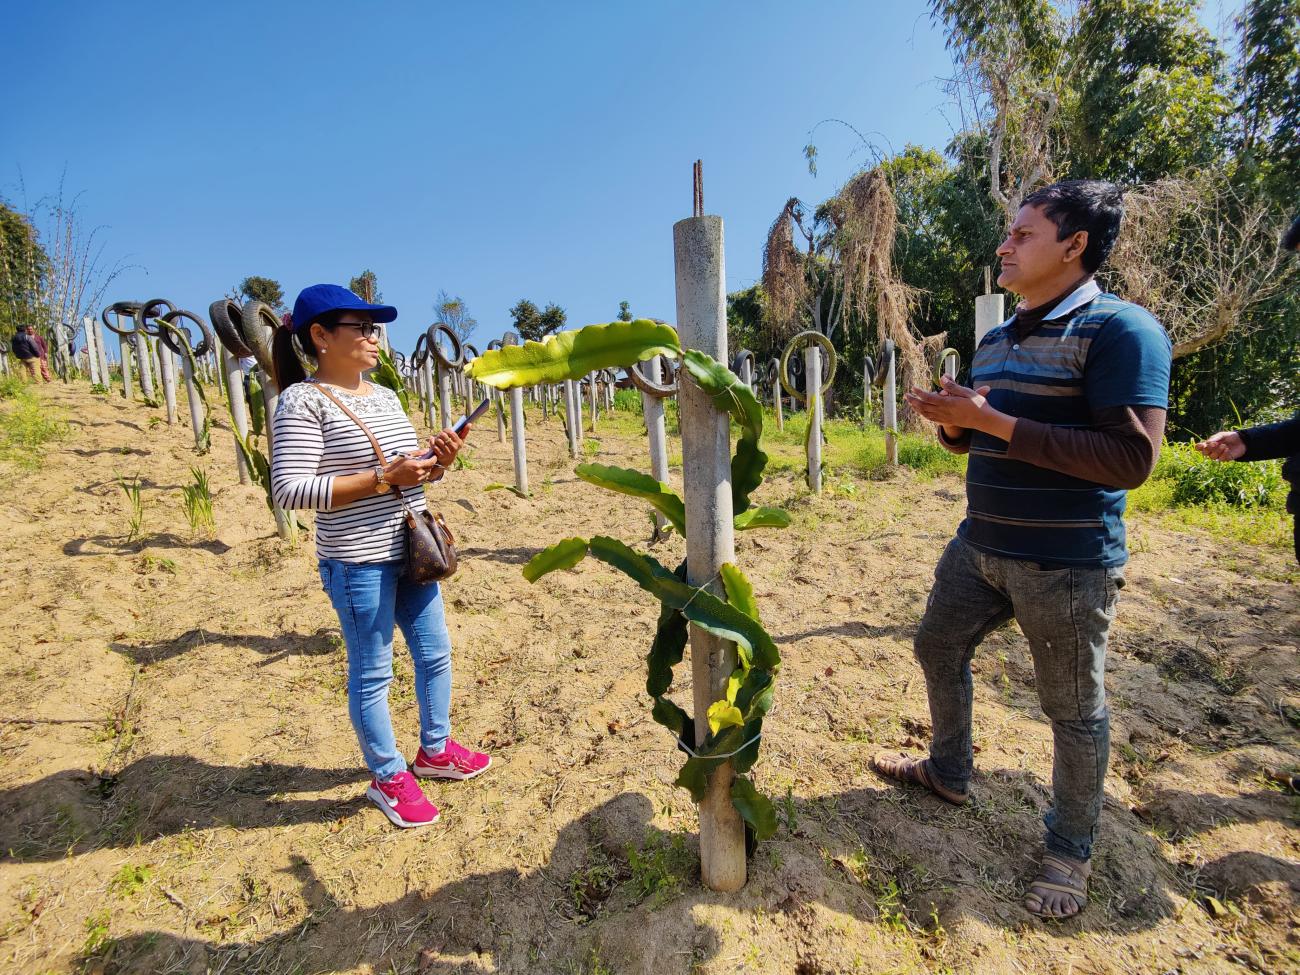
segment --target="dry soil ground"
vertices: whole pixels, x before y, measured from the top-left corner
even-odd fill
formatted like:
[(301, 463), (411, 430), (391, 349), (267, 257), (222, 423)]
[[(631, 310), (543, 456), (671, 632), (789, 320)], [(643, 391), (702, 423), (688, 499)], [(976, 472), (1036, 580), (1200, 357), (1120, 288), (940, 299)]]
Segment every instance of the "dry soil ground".
[[(672, 784), (681, 758), (648, 713), (643, 660), (658, 608), (628, 580), (592, 561), (529, 586), (518, 569), (539, 548), (566, 535), (608, 533), (642, 546), (649, 524), (638, 504), (575, 479), (558, 424), (535, 418), (530, 433), (533, 498), (483, 488), (510, 478), (508, 452), (489, 422), (476, 432), (471, 464), (429, 493), (458, 529), (464, 562), (445, 594), (455, 646), (454, 728), (460, 739), (493, 752), (494, 768), (479, 781), (426, 786), (445, 814), (433, 829), (399, 832), (361, 798), (366, 778), (345, 712), (344, 652), (308, 544), (282, 546), (257, 489), (238, 486), (224, 429), (203, 464), (214, 481), (217, 533), (209, 540), (191, 533), (179, 503), (194, 458), (189, 430), (150, 424), (160, 411), (57, 386), (40, 394), (70, 422), (70, 436), (49, 448), (37, 475), (3, 465), (0, 475), (0, 924), (0, 970), (16, 972), (608, 972), (1191, 973), (1300, 970), (1300, 843), (1296, 801), (1261, 770), (1296, 767), (1300, 625), (1291, 556), (1133, 518), (1134, 552), (1108, 665), (1114, 741), (1091, 904), (1077, 920), (1045, 925), (1021, 909), (1049, 793), (1050, 733), (1037, 706), (1027, 646), (1014, 627), (994, 635), (977, 655), (977, 799), (961, 810), (879, 780), (866, 765), (877, 748), (920, 747), (929, 732), (923, 685), (909, 646), (937, 558), (963, 512), (961, 480), (908, 473), (813, 499), (790, 473), (769, 478), (760, 500), (792, 510), (792, 528), (741, 535), (737, 552), (785, 658), (756, 780), (779, 803), (781, 831), (757, 849), (742, 893), (716, 896), (698, 883), (694, 807)], [(588, 441), (600, 461), (643, 467), (643, 447), (625, 423)], [(116, 472), (144, 479), (144, 538), (130, 544)], [(409, 664), (401, 664), (391, 700), (402, 743), (415, 747), (415, 713)], [(676, 538), (657, 546), (660, 561), (675, 565), (683, 546)]]

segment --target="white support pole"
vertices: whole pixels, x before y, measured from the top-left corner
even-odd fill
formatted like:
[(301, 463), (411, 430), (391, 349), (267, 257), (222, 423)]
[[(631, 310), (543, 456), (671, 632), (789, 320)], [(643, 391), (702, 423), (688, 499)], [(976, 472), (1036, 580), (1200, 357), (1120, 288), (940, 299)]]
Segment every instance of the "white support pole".
[[(657, 481), (668, 483), (669, 471), (667, 458), (665, 412), (662, 400), (642, 391), (643, 412), (648, 440), (652, 475)], [(662, 371), (659, 356), (654, 356), (641, 366), (650, 383), (661, 384)], [(663, 531), (668, 523), (663, 515), (656, 511), (654, 515), (657, 534)]]
[(435, 402), (432, 357), (428, 357), (421, 368), (424, 390), (424, 410), (426, 426), (431, 429), (435, 428)]
[(895, 355), (891, 353), (886, 364), (879, 366), (887, 369), (883, 393), (883, 424), (885, 432), (886, 460), (888, 464), (896, 466), (898, 462), (896, 387)]
[(867, 362), (868, 357), (864, 356), (863, 369), (864, 392), (863, 407), (862, 429), (866, 430), (869, 425), (872, 408), (872, 376)]
[[(272, 434), (273, 420), (278, 402), (278, 389), (271, 378), (259, 366), (258, 377), (261, 386), (265, 405), (266, 427), (266, 436), (268, 447), (268, 462), (273, 463), (275, 449)], [(286, 512), (277, 504), (273, 504), (273, 513), (280, 538), (293, 544), (297, 543), (298, 538), (296, 517), (290, 512)]]
[(1002, 322), (1005, 316), (1004, 303), (1004, 294), (998, 293), (977, 296), (975, 300), (975, 346), (977, 347), (987, 333)]
[(451, 426), (451, 399), (452, 395), (450, 370), (438, 363), (437, 368), (439, 399), (439, 409), (440, 425), (438, 429), (445, 429)]
[(575, 380), (565, 379), (564, 384), (565, 393), (566, 423), (571, 457), (577, 459), (581, 454), (581, 432), (582, 414), (580, 393)]
[[(244, 376), (237, 359), (222, 347), (221, 351), (226, 379), (226, 392), (235, 431), (246, 440), (249, 432), (249, 423), (243, 382)], [(240, 483), (246, 485), (252, 482), (244, 453), (236, 442), (235, 446), (236, 464)]]
[(511, 430), (516, 487), (523, 496), (529, 494), (529, 490), (525, 436), (525, 418), (523, 396), (523, 390), (520, 386), (509, 390), (511, 422)]
[(145, 333), (137, 329), (133, 334), (136, 353), (136, 362), (141, 390), (145, 399), (151, 401), (155, 399), (155, 392), (150, 364), (151, 354), (148, 337)]
[(163, 390), (166, 418), (169, 426), (175, 426), (177, 415), (175, 362), (170, 351), (163, 344), (159, 342), (158, 353), (158, 360), (160, 379)]
[(596, 433), (596, 423), (598, 416), (598, 383), (597, 374), (593, 372), (588, 378), (589, 387), (590, 415), (590, 425), (589, 429), (591, 433)]
[[(682, 371), (679, 389), (683, 450), (685, 507), (689, 529), (686, 541), (689, 582), (726, 598), (717, 575), (723, 563), (734, 561), (734, 548), (729, 416), (714, 407), (710, 397)], [(674, 226), (677, 327), (684, 349), (699, 349), (722, 363), (728, 362), (723, 223), (719, 216), (700, 216), (678, 221)], [(706, 796), (699, 806), (701, 871), (703, 883), (713, 891), (739, 891), (746, 879), (744, 824), (730, 797), (735, 774), (731, 760), (724, 761), (709, 774)], [(703, 744), (709, 733), (707, 714), (710, 704), (724, 697), (728, 680), (737, 663), (735, 646), (692, 624), (690, 628), (696, 747)]]
[(105, 388), (109, 387), (111, 383), (108, 354), (104, 343), (104, 333), (99, 319), (91, 317), (88, 331), (93, 331), (96, 353), (96, 357), (99, 367), (100, 381)]
[[(119, 343), (123, 380), (123, 396), (129, 401), (134, 400), (134, 390), (131, 360), (134, 344), (129, 342), (127, 337), (119, 335)], [(131, 349), (127, 347), (130, 343)]]
[(808, 345), (803, 350), (805, 365), (805, 388), (808, 398), (808, 422), (809, 426), (807, 442), (808, 482), (810, 490), (815, 494), (820, 494), (822, 489), (822, 405), (821, 348), (816, 345)]
[(98, 385), (105, 382), (99, 361), (96, 342), (96, 338), (93, 327), (93, 319), (89, 316), (84, 316), (83, 321), (88, 370), (92, 385)]
[[(203, 437), (204, 411), (198, 392), (193, 366), (189, 356), (180, 356), (181, 363), (196, 449), (202, 450), (204, 446)], [(171, 358), (170, 350), (163, 348), (159, 350), (163, 361)], [(273, 413), (268, 409), (267, 422), (269, 426)], [(175, 392), (173, 388), (172, 394), (174, 411)]]

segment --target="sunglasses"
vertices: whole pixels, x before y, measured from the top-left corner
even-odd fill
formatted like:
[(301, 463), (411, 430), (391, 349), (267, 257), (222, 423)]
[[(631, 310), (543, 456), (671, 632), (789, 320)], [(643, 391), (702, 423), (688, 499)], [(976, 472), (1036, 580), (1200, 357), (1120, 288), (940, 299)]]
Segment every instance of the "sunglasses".
[(378, 337), (381, 331), (381, 327), (379, 324), (367, 322), (368, 323), (337, 323), (343, 327), (356, 328), (363, 339), (370, 339)]

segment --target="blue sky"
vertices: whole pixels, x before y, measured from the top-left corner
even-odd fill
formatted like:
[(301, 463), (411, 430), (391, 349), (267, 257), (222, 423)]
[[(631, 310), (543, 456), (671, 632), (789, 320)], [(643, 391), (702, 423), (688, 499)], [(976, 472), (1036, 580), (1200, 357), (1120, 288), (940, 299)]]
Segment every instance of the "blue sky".
[[(857, 135), (834, 123), (817, 128), (821, 175), (810, 177), (800, 151), (819, 120), (842, 118), (887, 149), (914, 143), (942, 148), (953, 130), (938, 80), (950, 68), (942, 37), (919, 2), (430, 3), (241, 2), (217, 3), (47, 2), (8, 6), (5, 114), (0, 121), (0, 193), (21, 207), (20, 175), (29, 199), (54, 189), (63, 171), (89, 225), (102, 225), (107, 255), (135, 265), (110, 288), (108, 300), (165, 297), (200, 313), (248, 273), (277, 278), (291, 299), (302, 286), (375, 270), (385, 299), (400, 308), (393, 341), (404, 350), (430, 321), (439, 288), (465, 297), (484, 341), (508, 327), (507, 309), (520, 297), (563, 305), (573, 326), (611, 319), (624, 298), (639, 315), (674, 318), (671, 223), (691, 213), (691, 162), (703, 159), (706, 210), (726, 220), (728, 290), (749, 285), (759, 276), (763, 235), (788, 196), (822, 200), (865, 160)], [(1234, 3), (1219, 0), (1204, 15), (1213, 26)]]

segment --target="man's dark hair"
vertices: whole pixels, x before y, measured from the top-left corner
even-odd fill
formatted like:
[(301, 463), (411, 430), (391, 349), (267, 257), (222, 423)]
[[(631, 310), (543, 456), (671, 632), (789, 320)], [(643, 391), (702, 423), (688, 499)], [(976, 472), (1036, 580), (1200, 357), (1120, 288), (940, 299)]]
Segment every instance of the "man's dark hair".
[(1281, 244), (1282, 248), (1289, 251), (1296, 250), (1300, 245), (1300, 216), (1297, 216), (1283, 236)]
[(1099, 180), (1068, 180), (1054, 183), (1032, 193), (1025, 198), (1022, 205), (1042, 208), (1044, 214), (1057, 228), (1059, 242), (1080, 231), (1088, 232), (1088, 241), (1081, 258), (1083, 269), (1090, 273), (1096, 272), (1107, 259), (1118, 237), (1123, 216), (1123, 193), (1115, 183)]

